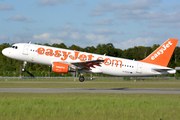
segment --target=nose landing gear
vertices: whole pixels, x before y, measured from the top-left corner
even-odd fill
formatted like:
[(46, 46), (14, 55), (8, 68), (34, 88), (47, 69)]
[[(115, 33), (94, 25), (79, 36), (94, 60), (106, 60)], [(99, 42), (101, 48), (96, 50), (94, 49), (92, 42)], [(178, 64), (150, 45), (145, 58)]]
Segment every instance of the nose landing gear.
[(24, 67), (20, 70), (23, 72), (25, 72), (25, 68), (27, 63), (28, 62), (24, 61), (23, 66)]

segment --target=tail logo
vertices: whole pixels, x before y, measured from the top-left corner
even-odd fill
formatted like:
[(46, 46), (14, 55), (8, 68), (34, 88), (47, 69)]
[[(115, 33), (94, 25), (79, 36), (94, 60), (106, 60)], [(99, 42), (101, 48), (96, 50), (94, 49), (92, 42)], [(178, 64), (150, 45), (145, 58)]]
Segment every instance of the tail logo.
[(158, 51), (153, 55), (151, 56), (151, 60), (155, 60), (159, 55), (164, 54), (165, 51), (171, 46), (172, 46), (172, 44), (170, 40), (167, 44), (162, 46), (159, 51)]

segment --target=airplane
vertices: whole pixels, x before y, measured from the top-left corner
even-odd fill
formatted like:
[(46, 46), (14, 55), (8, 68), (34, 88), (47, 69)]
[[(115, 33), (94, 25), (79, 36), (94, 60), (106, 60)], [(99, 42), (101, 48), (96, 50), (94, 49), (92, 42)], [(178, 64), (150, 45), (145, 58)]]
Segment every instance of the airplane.
[(41, 64), (45, 65), (52, 66), (52, 71), (58, 73), (67, 73), (72, 71), (81, 73), (81, 74), (78, 81), (83, 82), (85, 79), (83, 75), (83, 72), (104, 74), (115, 76), (129, 77), (148, 76), (174, 74), (176, 73), (176, 70), (168, 67), (167, 66), (175, 48), (178, 41), (178, 39), (176, 39), (170, 38), (159, 47), (157, 49), (144, 59), (139, 61), (115, 57), (84, 52), (53, 47), (28, 43), (18, 43), (14, 44), (10, 47), (6, 48), (2, 50), (3, 55), (16, 60), (24, 61), (24, 67), (21, 71), (25, 71), (25, 67), (27, 63), (27, 62)]

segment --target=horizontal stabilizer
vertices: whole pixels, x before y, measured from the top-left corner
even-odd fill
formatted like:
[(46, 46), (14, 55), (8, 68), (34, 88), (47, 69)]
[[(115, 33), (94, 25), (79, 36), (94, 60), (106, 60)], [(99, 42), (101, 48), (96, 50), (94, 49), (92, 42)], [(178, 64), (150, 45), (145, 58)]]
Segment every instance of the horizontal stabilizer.
[(180, 67), (175, 67), (175, 70), (180, 70)]
[(170, 70), (174, 70), (170, 68), (160, 69), (155, 68), (152, 70), (159, 72), (166, 72)]

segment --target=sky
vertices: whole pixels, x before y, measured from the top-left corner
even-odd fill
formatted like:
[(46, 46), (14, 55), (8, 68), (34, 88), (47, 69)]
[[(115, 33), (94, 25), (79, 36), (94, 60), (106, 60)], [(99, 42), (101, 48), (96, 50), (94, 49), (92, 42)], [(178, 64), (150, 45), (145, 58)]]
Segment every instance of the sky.
[[(160, 44), (160, 45), (170, 38), (180, 39), (180, 0), (112, 0), (108, 1), (104, 0), (0, 0), (0, 44), (7, 43), (26, 43), (31, 41), (31, 43), (39, 43), (43, 44), (46, 43), (50, 44), (59, 43), (57, 44), (64, 43), (68, 47), (74, 44), (83, 48), (89, 46), (93, 46), (95, 47), (99, 44), (103, 44), (112, 43), (115, 47), (123, 50), (137, 46), (152, 46), (155, 44)], [(180, 42), (176, 45), (180, 46)]]

